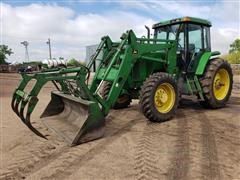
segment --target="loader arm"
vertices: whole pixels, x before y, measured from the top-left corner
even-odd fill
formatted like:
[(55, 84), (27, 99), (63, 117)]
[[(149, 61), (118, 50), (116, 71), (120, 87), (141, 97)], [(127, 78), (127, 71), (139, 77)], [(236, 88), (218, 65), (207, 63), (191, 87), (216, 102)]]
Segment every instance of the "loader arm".
[[(103, 108), (104, 115), (108, 115), (110, 108), (114, 105), (122, 91), (124, 85), (129, 77), (132, 70), (136, 62), (141, 61), (147, 61), (151, 62), (165, 63), (167, 67), (166, 71), (174, 74), (178, 70), (176, 66), (176, 56), (174, 52), (176, 51), (176, 41), (172, 40), (146, 39), (148, 38), (137, 38), (133, 31), (129, 30), (121, 36), (122, 41), (119, 44), (116, 51), (109, 64), (106, 64), (108, 55), (105, 59), (103, 58), (94, 77), (93, 81), (91, 85), (90, 90), (94, 95), (98, 101), (102, 104)], [(112, 85), (108, 95), (107, 99), (103, 100), (103, 97), (99, 96), (99, 91), (104, 81), (111, 81)], [(152, 52), (156, 52), (160, 50), (164, 50), (168, 52), (169, 56), (165, 59), (150, 57), (149, 58), (148, 53)]]

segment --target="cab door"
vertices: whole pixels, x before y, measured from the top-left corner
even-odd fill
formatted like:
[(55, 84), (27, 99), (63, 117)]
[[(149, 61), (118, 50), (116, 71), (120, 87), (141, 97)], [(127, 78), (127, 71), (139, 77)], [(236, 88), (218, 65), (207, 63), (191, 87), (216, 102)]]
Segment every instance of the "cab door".
[(209, 27), (207, 27), (197, 24), (188, 24), (187, 27), (187, 50), (186, 54), (187, 64), (187, 72), (195, 72), (196, 69), (199, 61), (204, 52), (209, 51), (210, 51), (209, 42), (210, 35), (209, 34)]

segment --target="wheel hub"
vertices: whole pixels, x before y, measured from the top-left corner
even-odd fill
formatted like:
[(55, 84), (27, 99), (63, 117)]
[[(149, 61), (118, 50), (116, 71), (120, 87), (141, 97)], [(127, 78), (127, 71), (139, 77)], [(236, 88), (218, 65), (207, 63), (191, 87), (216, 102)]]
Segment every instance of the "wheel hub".
[(214, 95), (217, 100), (223, 100), (226, 96), (228, 93), (229, 88), (230, 84), (230, 80), (229, 75), (227, 71), (228, 70), (221, 68), (223, 69), (219, 69), (216, 74), (214, 79), (213, 86), (213, 91)]
[(168, 98), (168, 96), (164, 89), (160, 88), (156, 93), (156, 103), (158, 106), (162, 106), (165, 102), (166, 104), (166, 102)]
[(166, 113), (170, 111), (172, 108), (175, 102), (175, 94), (174, 89), (172, 85), (168, 83), (164, 83), (160, 85), (159, 85), (155, 93), (154, 98), (155, 106), (158, 111), (162, 113)]

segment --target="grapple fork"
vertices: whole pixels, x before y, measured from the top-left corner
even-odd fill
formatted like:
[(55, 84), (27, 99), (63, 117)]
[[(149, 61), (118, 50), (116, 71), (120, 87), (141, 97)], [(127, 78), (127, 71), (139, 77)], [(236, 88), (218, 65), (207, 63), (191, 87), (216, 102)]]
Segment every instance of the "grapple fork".
[[(66, 141), (71, 146), (96, 139), (102, 137), (104, 132), (105, 119), (100, 104), (96, 98), (95, 99), (85, 83), (85, 79), (87, 76), (86, 68), (79, 67), (77, 68), (73, 68), (53, 70), (46, 72), (40, 72), (33, 74), (22, 74), (22, 80), (19, 86), (15, 91), (12, 98), (11, 106), (13, 110), (25, 125), (38, 136), (48, 139), (32, 125), (30, 119), (32, 113), (39, 99), (37, 97), (43, 85), (52, 80), (58, 91), (52, 91), (51, 100), (44, 111), (41, 116), (42, 121), (49, 129), (53, 130)], [(35, 80), (35, 84), (29, 93), (25, 92), (25, 89), (28, 83), (33, 79)]]
[[(31, 130), (37, 135), (43, 138), (47, 139), (46, 137), (35, 128), (32, 125), (30, 121), (30, 117), (32, 112), (38, 101), (38, 98), (35, 96), (33, 96), (31, 97), (22, 91), (18, 90), (16, 90), (14, 94), (12, 99), (11, 106), (14, 111), (26, 126)], [(24, 115), (24, 111), (27, 106), (26, 112)]]

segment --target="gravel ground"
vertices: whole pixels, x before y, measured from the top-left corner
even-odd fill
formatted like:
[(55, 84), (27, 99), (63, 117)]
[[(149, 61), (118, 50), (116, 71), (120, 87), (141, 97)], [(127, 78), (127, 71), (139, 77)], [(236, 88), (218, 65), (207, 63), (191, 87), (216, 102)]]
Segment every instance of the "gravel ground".
[(239, 121), (240, 117), (240, 80), (239, 76), (234, 78), (234, 89), (228, 105), (224, 108), (216, 110), (207, 110), (202, 108), (195, 100), (188, 99), (184, 100), (177, 112), (176, 117), (169, 121), (162, 123), (150, 123), (146, 119), (138, 110), (138, 101), (133, 101), (130, 107), (122, 110), (112, 110), (107, 117), (105, 134), (104, 138), (74, 147), (68, 147), (61, 139), (57, 137), (41, 123), (39, 116), (50, 99), (49, 94), (52, 89), (52, 85), (47, 85), (42, 91), (39, 96), (40, 101), (32, 117), (35, 127), (39, 128), (48, 138), (48, 140), (44, 140), (36, 136), (28, 130), (12, 111), (10, 105), (12, 93), (19, 80), (18, 74), (0, 74), (0, 108), (1, 128), (0, 132), (1, 144), (0, 150), (1, 154), (1, 160), (0, 179), (173, 179), (215, 179), (217, 180), (240, 179), (240, 140), (240, 125)]

